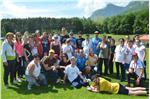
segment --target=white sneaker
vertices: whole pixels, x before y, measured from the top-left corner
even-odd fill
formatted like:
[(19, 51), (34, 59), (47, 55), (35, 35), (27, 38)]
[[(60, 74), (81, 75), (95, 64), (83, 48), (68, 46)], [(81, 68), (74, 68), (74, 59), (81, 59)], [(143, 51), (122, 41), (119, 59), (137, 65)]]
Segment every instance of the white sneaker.
[(56, 83), (58, 84), (60, 81), (61, 83), (61, 79), (57, 79)]
[(86, 78), (87, 82), (91, 82), (91, 79), (87, 79)]
[(30, 90), (31, 90), (31, 85), (28, 84), (27, 89)]
[(21, 78), (17, 78), (17, 82), (21, 83), (22, 82)]
[(89, 90), (90, 92), (91, 88), (92, 87), (87, 86), (87, 90)]
[(5, 85), (5, 89), (8, 89), (8, 85)]

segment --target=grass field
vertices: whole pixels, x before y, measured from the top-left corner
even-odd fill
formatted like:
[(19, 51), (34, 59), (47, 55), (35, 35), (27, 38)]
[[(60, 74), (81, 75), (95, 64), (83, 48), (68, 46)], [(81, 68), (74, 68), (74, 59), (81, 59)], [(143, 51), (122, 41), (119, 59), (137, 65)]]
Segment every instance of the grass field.
[[(123, 95), (105, 94), (101, 94), (89, 92), (84, 87), (80, 89), (75, 89), (68, 85), (60, 84), (57, 85), (52, 88), (51, 86), (45, 87), (32, 87), (34, 88), (30, 91), (28, 91), (26, 85), (27, 87), (27, 82), (23, 81), (22, 83), (14, 85), (10, 85), (8, 89), (6, 89), (4, 88), (3, 79), (1, 79), (1, 98), (4, 99), (148, 99), (148, 96), (133, 96)], [(147, 64), (147, 78), (149, 78), (149, 49), (147, 49), (147, 58), (146, 56)], [(119, 80), (116, 80), (114, 74), (110, 75), (112, 82), (119, 82)], [(2, 63), (1, 66), (1, 78), (3, 78), (3, 68)], [(149, 80), (146, 80), (145, 86), (148, 87)], [(124, 37), (125, 36), (112, 36), (117, 39), (119, 37)], [(128, 83), (125, 82), (122, 82), (120, 83), (124, 85)], [(114, 70), (116, 70), (115, 67), (114, 65)], [(1, 63), (1, 59), (0, 58), (0, 63)]]

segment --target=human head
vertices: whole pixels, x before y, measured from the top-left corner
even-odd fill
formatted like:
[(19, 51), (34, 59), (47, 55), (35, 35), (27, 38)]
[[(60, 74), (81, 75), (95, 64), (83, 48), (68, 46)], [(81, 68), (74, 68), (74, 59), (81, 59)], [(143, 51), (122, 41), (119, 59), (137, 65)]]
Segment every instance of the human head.
[(50, 49), (49, 52), (49, 56), (52, 57), (54, 56), (55, 52), (53, 49)]
[(40, 37), (40, 31), (38, 30), (35, 31), (36, 37)]
[(88, 34), (86, 34), (86, 40), (89, 40), (90, 35)]
[(121, 46), (125, 45), (124, 44), (124, 40), (125, 39), (121, 38), (119, 40)]
[(106, 43), (106, 35), (103, 35), (102, 40), (103, 43)]
[(14, 34), (12, 32), (8, 32), (5, 37), (9, 42), (12, 42), (14, 37)]
[(47, 34), (48, 33), (44, 32), (42, 33), (44, 38), (46, 38)]
[(132, 47), (133, 43), (133, 41), (131, 40), (128, 41), (128, 46), (131, 47)]
[(79, 49), (81, 50), (78, 52), (80, 52), (80, 56), (84, 57), (82, 56), (84, 56), (84, 52), (83, 49)]
[(133, 60), (136, 61), (138, 60), (138, 55), (135, 51), (132, 55)]
[(140, 46), (140, 40), (136, 39), (138, 40), (135, 40), (135, 44), (138, 46)]
[(76, 59), (73, 55), (70, 60), (72, 65), (74, 66), (76, 62)]
[(66, 31), (67, 32), (65, 27), (62, 27), (61, 31), (63, 35), (66, 35)]
[(113, 39), (112, 38), (110, 43), (111, 45), (115, 45), (115, 40)]
[(19, 32), (17, 32), (15, 33), (16, 37), (16, 41), (21, 41), (21, 33)]
[(94, 34), (96, 38), (98, 38), (99, 32), (97, 31), (95, 31)]
[(71, 44), (71, 39), (69, 37), (66, 41), (66, 44), (69, 45)]
[(67, 61), (68, 59), (68, 57), (66, 53), (63, 53), (62, 55), (62, 59), (63, 61)]
[(34, 61), (37, 65), (39, 62), (39, 56), (40, 55), (36, 54), (34, 55), (33, 56)]

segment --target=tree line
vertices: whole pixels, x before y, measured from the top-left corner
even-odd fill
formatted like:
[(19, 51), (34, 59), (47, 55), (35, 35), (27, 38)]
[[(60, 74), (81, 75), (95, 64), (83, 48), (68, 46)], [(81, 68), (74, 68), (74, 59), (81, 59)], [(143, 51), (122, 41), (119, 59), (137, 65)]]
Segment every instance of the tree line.
[(88, 34), (92, 33), (96, 30), (97, 30), (103, 33), (124, 34), (148, 34), (149, 32), (149, 13), (148, 9), (146, 10), (145, 10), (133, 13), (123, 14), (125, 15), (120, 15), (104, 19), (105, 20), (101, 23), (98, 23), (93, 21), (89, 18), (76, 18), (78, 17), (70, 18), (44, 18), (40, 17), (36, 18), (28, 18), (20, 19), (22, 18), (12, 19), (2, 19), (1, 22), (1, 33), (3, 37), (7, 32), (16, 32), (18, 31), (22, 33), (26, 31), (29, 31), (29, 33), (34, 33), (37, 29), (43, 32), (45, 31), (49, 33), (60, 33), (60, 31), (61, 27), (65, 27), (68, 31), (68, 32), (72, 31), (75, 33), (79, 32), (77, 31), (82, 31), (82, 33), (88, 33)]

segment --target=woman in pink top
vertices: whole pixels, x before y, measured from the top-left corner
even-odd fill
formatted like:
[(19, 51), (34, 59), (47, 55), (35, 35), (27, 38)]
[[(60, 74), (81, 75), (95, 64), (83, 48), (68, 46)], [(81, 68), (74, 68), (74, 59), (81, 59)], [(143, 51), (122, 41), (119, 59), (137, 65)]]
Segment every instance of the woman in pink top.
[(16, 32), (16, 40), (15, 44), (17, 56), (17, 61), (16, 74), (18, 71), (18, 76), (17, 81), (20, 82), (21, 82), (21, 77), (22, 77), (24, 73), (23, 70), (24, 65), (23, 62), (24, 64), (23, 59), (23, 42), (22, 41), (20, 32)]

